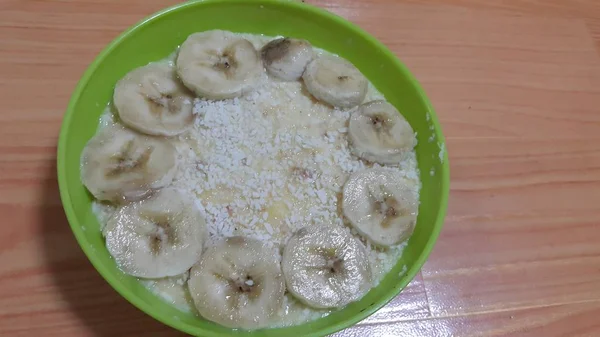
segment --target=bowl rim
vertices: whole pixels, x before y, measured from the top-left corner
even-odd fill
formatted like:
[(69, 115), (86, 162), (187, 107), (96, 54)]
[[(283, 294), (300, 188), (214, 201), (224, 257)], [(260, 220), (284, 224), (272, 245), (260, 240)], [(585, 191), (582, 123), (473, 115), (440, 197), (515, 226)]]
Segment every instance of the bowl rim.
[[(146, 314), (160, 322), (180, 331), (195, 335), (199, 333), (207, 337), (217, 337), (223, 334), (190, 327), (181, 321), (156, 313), (151, 306), (130, 291), (117, 280), (117, 276), (111, 274), (96, 257), (93, 249), (87, 245), (83, 231), (80, 226), (74, 225), (78, 222), (71, 200), (67, 185), (66, 172), (67, 138), (75, 108), (80, 96), (93, 74), (106, 57), (117, 46), (124, 42), (131, 33), (169, 13), (183, 11), (191, 7), (199, 6), (205, 3), (247, 3), (249, 0), (193, 0), (171, 6), (149, 15), (128, 28), (109, 43), (94, 59), (78, 82), (72, 94), (62, 122), (58, 140), (57, 155), (57, 171), (60, 195), (62, 203), (68, 222), (79, 245), (91, 263), (101, 276), (110, 284), (112, 288), (129, 302)], [(432, 231), (424, 248), (410, 269), (405, 273), (402, 284), (396, 287), (392, 287), (364, 311), (343, 319), (337, 323), (318, 330), (314, 330), (303, 336), (314, 337), (331, 334), (353, 325), (371, 315), (397, 296), (416, 275), (422, 267), (433, 249), (443, 225), (448, 205), (450, 172), (449, 168), (448, 151), (444, 148), (442, 160), (440, 207)], [(374, 44), (411, 81), (428, 110), (430, 121), (434, 128), (434, 132), (440, 146), (445, 147), (445, 139), (442, 133), (440, 123), (430, 102), (421, 86), (395, 54), (388, 49), (384, 44), (358, 26), (343, 18), (324, 9), (308, 4), (292, 0), (251, 0), (261, 5), (268, 6), (285, 6), (309, 12), (315, 15), (323, 16), (339, 25), (343, 25), (349, 30)]]

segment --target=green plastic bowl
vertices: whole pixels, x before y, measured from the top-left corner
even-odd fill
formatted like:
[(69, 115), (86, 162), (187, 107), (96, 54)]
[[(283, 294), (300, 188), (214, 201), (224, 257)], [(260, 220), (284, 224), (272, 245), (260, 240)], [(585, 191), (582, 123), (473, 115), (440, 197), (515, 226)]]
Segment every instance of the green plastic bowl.
[[(182, 3), (151, 16), (127, 30), (106, 47), (88, 68), (74, 91), (61, 128), (57, 155), (58, 177), (62, 202), (72, 230), (80, 246), (96, 269), (116, 291), (134, 305), (156, 319), (174, 328), (196, 336), (323, 336), (353, 325), (376, 311), (397, 295), (416, 275), (432, 249), (443, 224), (447, 203), (449, 184), (449, 166), (442, 133), (436, 116), (422, 89), (408, 71), (384, 45), (351, 23), (326, 11), (299, 2), (270, 0), (207, 0)], [(314, 45), (342, 56), (355, 64), (389, 101), (401, 111), (418, 134), (417, 156), (422, 180), (421, 201), (417, 226), (400, 260), (384, 279), (362, 299), (324, 318), (294, 327), (259, 330), (250, 332), (228, 329), (190, 314), (184, 313), (164, 302), (147, 290), (134, 278), (123, 274), (117, 267), (105, 248), (98, 223), (91, 209), (92, 198), (80, 181), (80, 155), (86, 143), (96, 132), (100, 114), (111, 99), (114, 84), (132, 69), (166, 57), (192, 33), (211, 29), (219, 29), (276, 36), (283, 35), (307, 39)]]

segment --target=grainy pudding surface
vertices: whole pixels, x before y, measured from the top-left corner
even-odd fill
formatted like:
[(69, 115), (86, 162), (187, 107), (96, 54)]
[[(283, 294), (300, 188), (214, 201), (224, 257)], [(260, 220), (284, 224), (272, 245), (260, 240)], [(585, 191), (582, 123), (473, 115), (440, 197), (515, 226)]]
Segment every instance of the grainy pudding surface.
[[(257, 90), (239, 98), (214, 101), (196, 98), (193, 111), (198, 115), (192, 128), (171, 140), (176, 145), (179, 156), (178, 170), (173, 186), (196, 197), (196, 203), (205, 215), (209, 235), (207, 246), (219, 239), (239, 235), (258, 239), (273, 247), (274, 254), (278, 254), (295, 231), (308, 225), (317, 223), (335, 226), (345, 226), (341, 211), (341, 194), (343, 186), (350, 174), (378, 164), (370, 164), (352, 155), (348, 146), (348, 120), (353, 110), (339, 110), (317, 101), (306, 90), (300, 81), (282, 82), (265, 74)], [(195, 311), (194, 306), (187, 291), (185, 275), (157, 280), (141, 280), (153, 291), (182, 310)], [(385, 249), (377, 248), (355, 233), (366, 246), (373, 272), (373, 287), (394, 266), (402, 253), (404, 244)], [(326, 315), (329, 311), (309, 308), (287, 294), (281, 314), (281, 325), (296, 324)], [(420, 188), (419, 174), (414, 150), (394, 169), (401, 172), (417, 195)], [(94, 207), (102, 225), (115, 210), (112, 206), (95, 202)], [(270, 39), (262, 36), (243, 35), (259, 49)], [(385, 98), (370, 84), (365, 102)], [(112, 119), (108, 109), (100, 125), (110, 124)]]

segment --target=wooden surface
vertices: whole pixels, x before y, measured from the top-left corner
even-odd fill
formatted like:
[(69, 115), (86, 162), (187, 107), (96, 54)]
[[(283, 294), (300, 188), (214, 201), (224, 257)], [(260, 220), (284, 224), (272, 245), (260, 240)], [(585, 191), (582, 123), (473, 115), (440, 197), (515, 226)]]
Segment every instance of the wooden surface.
[[(600, 105), (600, 2), (596, 0), (443, 0), (421, 1), (387, 0), (325, 0), (317, 4), (355, 22), (387, 44), (420, 80), (438, 112), (446, 135), (451, 165), (451, 196), (446, 224), (434, 252), (418, 277), (398, 298), (373, 316), (336, 336), (526, 336), (547, 337), (600, 336)], [(146, 316), (117, 295), (97, 274), (74, 241), (61, 208), (55, 175), (55, 152), (59, 127), (69, 96), (82, 72), (95, 56), (117, 34), (146, 15), (177, 1), (143, 0), (0, 0), (0, 214), (4, 222), (0, 227), (0, 336), (176, 336), (180, 334)]]

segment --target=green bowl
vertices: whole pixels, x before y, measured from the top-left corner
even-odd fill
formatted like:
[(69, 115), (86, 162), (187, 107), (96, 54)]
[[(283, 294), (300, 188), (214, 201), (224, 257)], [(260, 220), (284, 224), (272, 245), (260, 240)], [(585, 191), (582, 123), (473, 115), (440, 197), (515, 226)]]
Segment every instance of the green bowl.
[[(61, 129), (57, 155), (58, 177), (62, 202), (72, 230), (80, 246), (94, 266), (113, 288), (131, 303), (156, 319), (174, 328), (196, 336), (323, 336), (353, 325), (376, 311), (397, 295), (416, 275), (432, 249), (443, 224), (449, 189), (449, 166), (442, 133), (436, 116), (422, 89), (404, 66), (382, 43), (347, 21), (328, 12), (299, 2), (275, 0), (207, 0), (186, 2), (164, 10), (142, 21), (126, 31), (106, 47), (88, 68), (73, 93)], [(179, 311), (149, 292), (134, 278), (124, 274), (118, 269), (105, 247), (99, 229), (99, 225), (91, 209), (92, 198), (80, 181), (80, 155), (85, 144), (96, 132), (100, 114), (111, 99), (114, 84), (130, 70), (168, 56), (192, 33), (212, 29), (219, 29), (276, 36), (283, 35), (307, 39), (314, 45), (342, 56), (355, 64), (389, 101), (401, 111), (418, 134), (417, 156), (422, 180), (421, 201), (417, 226), (400, 260), (376, 288), (372, 289), (364, 298), (324, 318), (294, 327), (259, 330), (250, 332), (228, 329), (190, 314)]]

